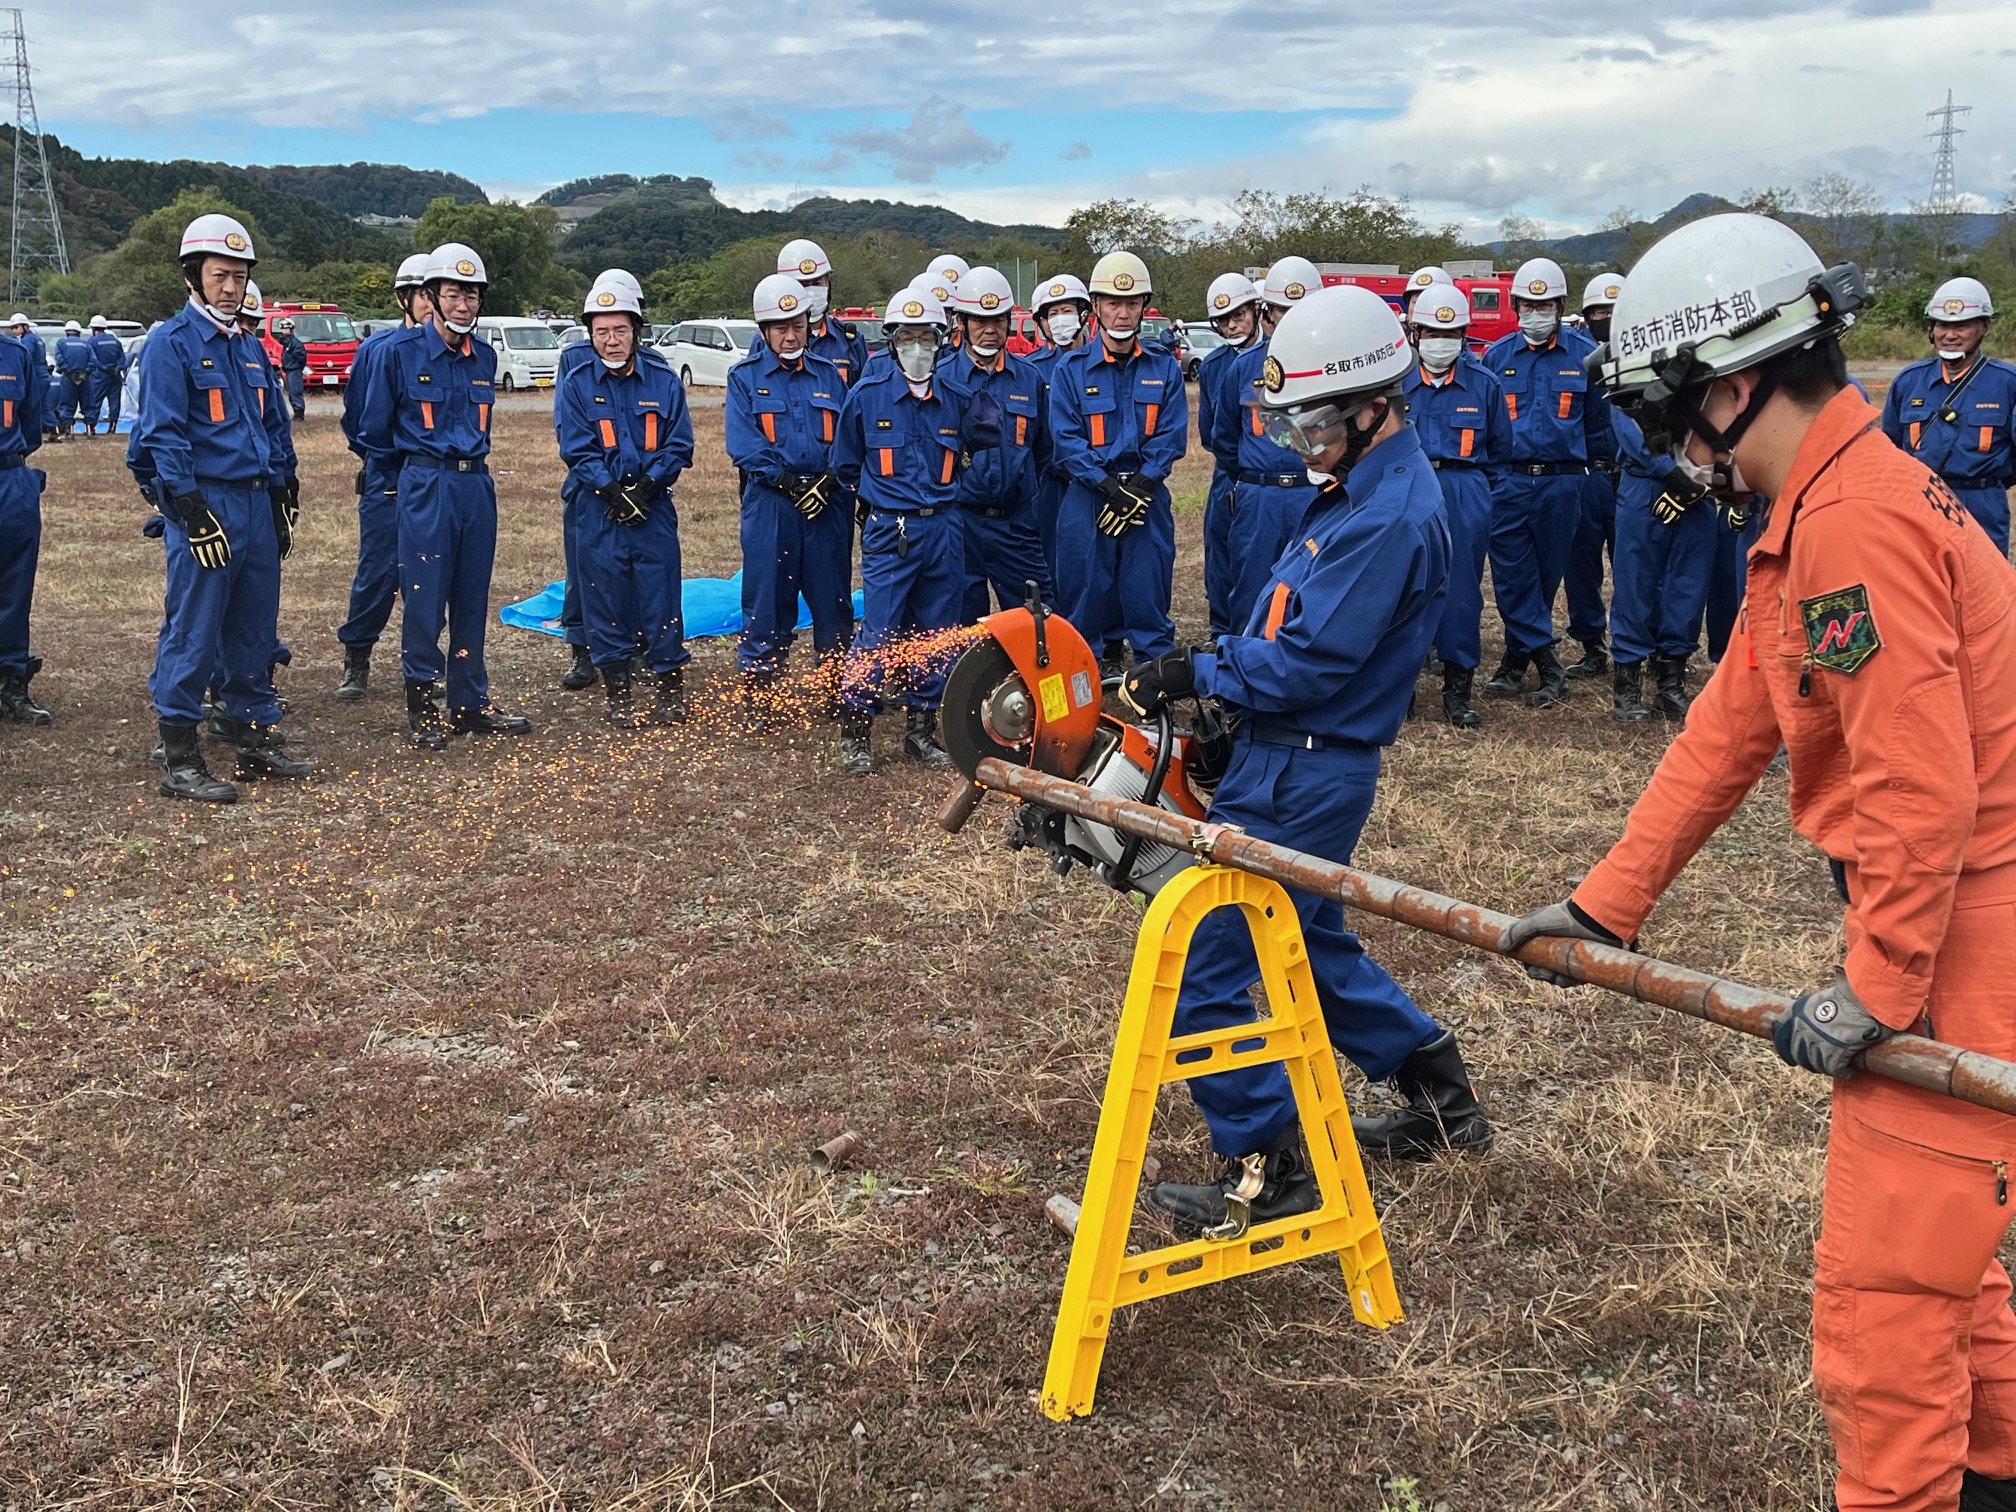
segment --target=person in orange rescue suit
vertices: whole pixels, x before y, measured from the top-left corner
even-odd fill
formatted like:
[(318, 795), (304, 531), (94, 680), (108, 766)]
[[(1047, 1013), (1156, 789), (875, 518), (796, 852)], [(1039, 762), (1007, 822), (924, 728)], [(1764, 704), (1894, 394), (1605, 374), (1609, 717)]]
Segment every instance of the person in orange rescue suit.
[(2016, 1319), (1998, 1249), (2013, 1215), (2007, 1170), (2016, 1159), (2016, 1119), (1857, 1070), (1863, 1052), (1904, 1031), (2007, 1059), (2016, 1053), (2016, 577), (1946, 484), (1884, 438), (1877, 413), (1850, 385), (1838, 338), (1866, 297), (1853, 264), (1826, 269), (1793, 229), (1763, 217), (1727, 214), (1689, 224), (1649, 250), (1626, 280), (1597, 370), (1615, 400), (1680, 467), (1725, 500), (1756, 491), (1766, 505), (1734, 638), (1611, 850), (1568, 899), (1518, 920), (1507, 944), (1547, 935), (1615, 943), (1632, 940), (1674, 876), (1741, 804), (1783, 743), (1789, 755), (1793, 823), (1829, 858), (1846, 908), (1846, 965), (1832, 980), (1797, 998), (1775, 1029), (1775, 1049), (1789, 1063), (1836, 1078), (1815, 1277), (1813, 1380), (1839, 1459), (1836, 1495), (1841, 1512), (2016, 1509)]

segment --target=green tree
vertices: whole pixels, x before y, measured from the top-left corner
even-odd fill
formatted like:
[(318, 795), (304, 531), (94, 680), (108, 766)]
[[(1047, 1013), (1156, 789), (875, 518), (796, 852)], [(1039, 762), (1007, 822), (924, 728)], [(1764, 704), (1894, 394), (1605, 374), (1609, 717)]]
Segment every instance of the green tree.
[(80, 270), (69, 273), (44, 272), (37, 282), (31, 308), (44, 318), (84, 320), (93, 312), (92, 279)]
[(1100, 201), (1075, 211), (1067, 218), (1061, 256), (1064, 265), (1089, 270), (1092, 263), (1105, 253), (1122, 248), (1136, 252), (1146, 260), (1172, 253), (1186, 243), (1196, 223), (1158, 210), (1145, 202), (1129, 198)]
[(164, 319), (186, 303), (187, 293), (178, 262), (181, 232), (198, 215), (216, 212), (236, 216), (250, 233), (255, 251), (263, 246), (261, 228), (249, 214), (210, 189), (185, 190), (173, 202), (137, 220), (123, 244), (92, 262), (87, 271), (94, 304), (122, 318), (144, 321)]
[(541, 308), (565, 309), (586, 289), (586, 279), (555, 262), (554, 246), (560, 220), (549, 206), (524, 206), (508, 201), (496, 204), (462, 204), (445, 197), (434, 199), (421, 219), (414, 236), (415, 245), (429, 248), (453, 241), (470, 245), (482, 256), (489, 279), (484, 308), (492, 314), (521, 314)]

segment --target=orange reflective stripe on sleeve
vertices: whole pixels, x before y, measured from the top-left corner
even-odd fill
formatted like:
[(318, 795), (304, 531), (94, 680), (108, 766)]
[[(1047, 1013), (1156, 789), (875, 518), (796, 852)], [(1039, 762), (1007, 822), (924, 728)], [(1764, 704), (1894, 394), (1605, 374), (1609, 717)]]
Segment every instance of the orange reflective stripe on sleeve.
[(10, 400), (0, 401), (0, 427), (11, 428), (14, 422), (14, 402)]
[(211, 389), (206, 391), (208, 395), (209, 419), (215, 423), (222, 423), (226, 417), (223, 391), (219, 389)]
[(956, 454), (950, 450), (945, 450), (941, 480), (941, 484), (950, 484), (953, 480), (956, 461)]
[(1103, 413), (1093, 413), (1087, 416), (1090, 444), (1096, 447), (1106, 446), (1106, 436), (1105, 417)]
[(434, 408), (431, 402), (422, 401), (420, 405), (423, 427), (429, 430), (434, 429)]
[(1015, 445), (1022, 446), (1027, 446), (1027, 436), (1028, 416), (1016, 415)]
[(491, 405), (487, 403), (479, 403), (477, 407), (479, 420), (479, 432), (487, 434), (491, 409)]
[(878, 452), (880, 475), (885, 477), (893, 476), (894, 470), (893, 462), (894, 452), (892, 448), (880, 448)]
[(830, 410), (821, 410), (822, 424), (822, 440), (830, 444), (834, 438), (834, 427), (835, 419), (834, 412)]
[(1459, 458), (1466, 459), (1473, 455), (1474, 443), (1476, 432), (1470, 429), (1465, 429), (1460, 432), (1460, 441)]
[(1570, 418), (1574, 399), (1573, 391), (1559, 394), (1558, 418), (1565, 420)]
[(773, 443), (777, 440), (774, 414), (765, 412), (759, 416), (760, 423), (767, 440)]
[(1516, 421), (1518, 414), (1518, 396), (1514, 393), (1508, 392), (1504, 395), (1509, 419)]
[(1248, 406), (1248, 410), (1251, 433), (1256, 437), (1264, 435), (1260, 409), (1256, 406)]
[(1263, 634), (1263, 639), (1274, 640), (1286, 614), (1291, 591), (1288, 584), (1277, 582), (1274, 587)]
[(1143, 437), (1151, 437), (1155, 434), (1159, 417), (1160, 405), (1156, 403), (1150, 403), (1145, 406), (1143, 418)]
[(1921, 447), (1922, 422), (1914, 421), (1909, 424), (1908, 438), (1911, 449), (1915, 451)]
[(646, 411), (645, 426), (644, 449), (648, 451), (656, 450), (658, 446), (658, 414), (654, 411)]
[(1994, 432), (1993, 427), (1984, 425), (1979, 428), (1978, 451), (1985, 453), (1992, 449)]
[(614, 425), (610, 419), (604, 418), (597, 423), (605, 449), (612, 449), (619, 445)]

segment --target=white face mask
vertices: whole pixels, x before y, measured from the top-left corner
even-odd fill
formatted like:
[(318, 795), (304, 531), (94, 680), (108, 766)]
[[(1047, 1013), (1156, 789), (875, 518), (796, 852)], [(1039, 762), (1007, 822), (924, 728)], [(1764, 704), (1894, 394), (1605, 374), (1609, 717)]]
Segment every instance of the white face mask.
[(613, 361), (606, 357), (598, 357), (604, 368), (610, 372), (619, 372), (629, 366), (630, 359), (626, 358), (619, 361)]
[(1314, 469), (1305, 469), (1309, 481), (1319, 487), (1327, 487), (1336, 481), (1335, 475), (1330, 473), (1318, 471)]
[(999, 331), (970, 332), (966, 345), (977, 362), (991, 362), (1003, 349), (1005, 338)]
[(780, 349), (775, 350), (775, 354), (779, 361), (788, 363), (797, 360), (803, 353), (805, 349), (805, 343), (801, 338), (793, 344), (793, 338), (787, 337)]
[(1950, 365), (1956, 365), (1966, 361), (1969, 354), (1963, 345), (1941, 345), (1935, 342), (1935, 351), (1941, 360)]
[(1551, 308), (1530, 308), (1520, 311), (1518, 323), (1523, 337), (1532, 345), (1543, 346), (1553, 339), (1559, 327), (1559, 317)]
[(1465, 343), (1462, 337), (1424, 336), (1419, 339), (1418, 350), (1424, 366), (1432, 373), (1440, 374), (1449, 370), (1455, 363), (1463, 350)]
[(1108, 326), (1101, 326), (1101, 340), (1110, 348), (1116, 351), (1126, 351), (1134, 345), (1139, 326), (1122, 330)]
[(1078, 337), (1083, 328), (1083, 322), (1077, 311), (1066, 308), (1051, 314), (1047, 321), (1047, 328), (1051, 341), (1058, 346), (1068, 346)]
[(930, 378), (935, 365), (936, 352), (933, 347), (921, 344), (909, 343), (896, 345), (894, 349), (895, 360), (906, 379), (913, 384), (922, 384)]
[[(1714, 466), (1695, 463), (1687, 456), (1687, 441), (1675, 443), (1671, 455), (1677, 470), (1686, 478), (1700, 488), (1715, 492)], [(1742, 477), (1740, 468), (1732, 456), (1729, 466), (1730, 484), (1727, 497), (1739, 499), (1753, 492)]]
[(824, 317), (829, 306), (828, 290), (822, 286), (806, 286), (803, 291), (804, 301), (808, 318), (810, 324), (817, 325)]

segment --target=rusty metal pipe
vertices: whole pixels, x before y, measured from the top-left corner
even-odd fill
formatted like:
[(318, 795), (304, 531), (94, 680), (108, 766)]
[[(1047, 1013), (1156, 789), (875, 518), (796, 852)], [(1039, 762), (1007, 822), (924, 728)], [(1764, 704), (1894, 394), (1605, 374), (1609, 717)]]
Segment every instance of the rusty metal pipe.
[[(1585, 983), (1767, 1039), (1790, 998), (1616, 948), (1556, 937), (1535, 939), (1515, 953), (1507, 950), (1503, 939), (1514, 917), (1360, 871), (1154, 807), (1094, 793), (1090, 788), (988, 757), (963, 789), (988, 788), (1249, 872), (1486, 951), (1538, 965)], [(1912, 1035), (1900, 1035), (1865, 1053), (1861, 1065), (1872, 1073), (2003, 1113), (2016, 1114), (2016, 1064)], [(940, 818), (955, 832), (953, 803)], [(973, 809), (970, 802), (956, 816), (960, 826)]]

